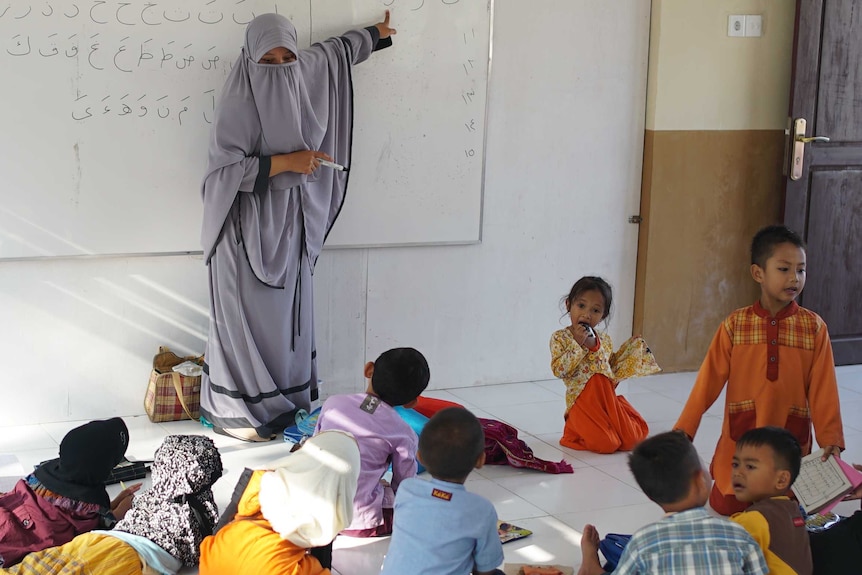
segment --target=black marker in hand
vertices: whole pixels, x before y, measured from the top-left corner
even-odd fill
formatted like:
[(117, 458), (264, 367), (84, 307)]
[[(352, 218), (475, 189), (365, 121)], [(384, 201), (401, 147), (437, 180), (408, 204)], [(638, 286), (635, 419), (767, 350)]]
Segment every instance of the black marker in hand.
[(586, 337), (584, 341), (584, 346), (591, 349), (595, 347), (597, 342), (597, 337), (595, 332), (589, 324), (585, 322), (579, 322), (579, 325), (583, 327), (586, 333)]

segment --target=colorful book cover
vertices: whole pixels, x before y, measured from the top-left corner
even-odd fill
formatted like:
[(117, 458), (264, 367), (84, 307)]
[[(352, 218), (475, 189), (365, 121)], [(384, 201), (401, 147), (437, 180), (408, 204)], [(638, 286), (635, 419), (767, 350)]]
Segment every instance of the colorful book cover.
[(821, 461), (822, 449), (803, 458), (799, 475), (791, 488), (801, 505), (808, 514), (819, 513), (825, 514), (832, 510), (845, 495), (862, 484), (862, 474), (841, 459), (833, 456), (828, 458), (825, 462)]
[(505, 543), (526, 537), (532, 534), (532, 531), (503, 521), (498, 521), (498, 533), (501, 543)]

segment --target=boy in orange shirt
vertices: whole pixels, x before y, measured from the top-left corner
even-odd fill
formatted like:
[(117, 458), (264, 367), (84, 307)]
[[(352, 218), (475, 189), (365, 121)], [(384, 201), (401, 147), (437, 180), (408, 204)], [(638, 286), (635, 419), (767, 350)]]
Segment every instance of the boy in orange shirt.
[(784, 226), (776, 225), (761, 229), (753, 238), (751, 249), (751, 275), (761, 288), (761, 298), (752, 305), (735, 311), (719, 327), (701, 367), (689, 398), (675, 427), (694, 438), (702, 417), (727, 385), (723, 426), (710, 468), (715, 481), (709, 500), (713, 509), (726, 516), (743, 510), (750, 504), (737, 501), (734, 495), (731, 474), (731, 465), (737, 441), (747, 430), (771, 425), (783, 427), (792, 433), (800, 443), (804, 455), (810, 453), (812, 444), (811, 426), (813, 422), (819, 444), (825, 448), (824, 458), (845, 448), (832, 349), (826, 325), (817, 314), (798, 305), (795, 301), (805, 285), (806, 254), (804, 242), (799, 235)]

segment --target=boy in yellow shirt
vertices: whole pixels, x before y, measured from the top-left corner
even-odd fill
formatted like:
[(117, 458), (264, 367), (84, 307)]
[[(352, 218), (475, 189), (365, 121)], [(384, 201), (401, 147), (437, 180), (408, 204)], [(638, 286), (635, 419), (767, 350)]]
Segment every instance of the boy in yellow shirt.
[(732, 464), (732, 484), (735, 496), (739, 501), (752, 504), (746, 511), (734, 514), (731, 519), (744, 527), (761, 547), (771, 575), (812, 575), (813, 567), (809, 536), (798, 504), (787, 497), (788, 490), (798, 476), (801, 464), (801, 448), (795, 437), (787, 430), (776, 427), (762, 427), (747, 431), (737, 442)]

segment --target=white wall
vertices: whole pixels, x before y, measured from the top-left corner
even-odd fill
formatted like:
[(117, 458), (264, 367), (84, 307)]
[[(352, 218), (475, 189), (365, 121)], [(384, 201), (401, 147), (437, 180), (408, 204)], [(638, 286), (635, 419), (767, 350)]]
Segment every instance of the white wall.
[[(615, 285), (616, 308), (610, 327), (617, 342), (631, 334), (637, 228), (625, 221), (638, 211), (643, 138), (649, 21), (649, 4), (639, 0), (609, 3), (598, 0), (542, 0), (529, 5), (511, 0), (496, 0), (482, 244), (469, 246), (324, 251), (315, 274), (318, 348), (325, 394), (359, 390), (363, 363), (391, 346), (410, 345), (422, 350), (430, 360), (433, 389), (550, 378), (547, 345), (550, 333), (559, 327), (559, 298), (580, 275), (601, 274)], [(205, 272), (200, 259), (176, 257), (15, 262), (0, 262), (0, 404), (3, 410), (2, 424), (70, 420), (139, 413), (151, 359), (158, 345), (167, 343), (183, 351), (201, 352), (205, 341), (207, 302)], [(157, 234), (158, 223), (130, 221), (129, 225), (151, 225)]]

